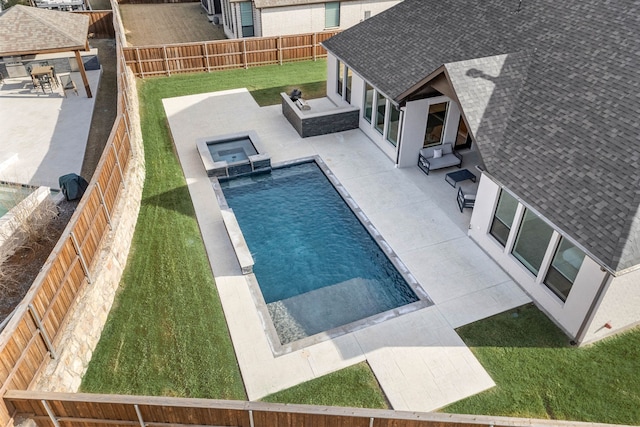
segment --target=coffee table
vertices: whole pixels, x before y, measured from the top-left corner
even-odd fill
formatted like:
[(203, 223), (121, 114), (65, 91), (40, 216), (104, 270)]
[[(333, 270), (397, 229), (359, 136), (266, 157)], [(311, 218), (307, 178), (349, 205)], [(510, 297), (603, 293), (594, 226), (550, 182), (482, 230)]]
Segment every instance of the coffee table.
[(457, 183), (466, 180), (470, 180), (475, 183), (476, 181), (476, 176), (466, 169), (462, 169), (457, 171), (446, 174), (445, 181), (455, 188)]

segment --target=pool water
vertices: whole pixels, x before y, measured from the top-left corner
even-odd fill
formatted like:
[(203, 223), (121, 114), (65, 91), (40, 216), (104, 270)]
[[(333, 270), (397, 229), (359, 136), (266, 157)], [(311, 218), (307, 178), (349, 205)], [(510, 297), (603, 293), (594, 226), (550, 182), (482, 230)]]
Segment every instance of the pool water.
[(248, 160), (248, 156), (257, 154), (257, 151), (253, 145), (250, 138), (246, 137), (220, 142), (211, 142), (207, 144), (210, 153), (214, 161), (220, 161), (225, 160), (230, 163)]
[(15, 184), (6, 184), (0, 183), (0, 218), (4, 216), (9, 211), (27, 197), (34, 189), (29, 187), (25, 187)]
[(274, 170), (269, 174), (239, 178), (220, 183), (229, 207), (233, 209), (255, 262), (253, 269), (281, 342), (286, 343), (331, 329), (417, 301), (417, 296), (344, 201), (314, 161)]

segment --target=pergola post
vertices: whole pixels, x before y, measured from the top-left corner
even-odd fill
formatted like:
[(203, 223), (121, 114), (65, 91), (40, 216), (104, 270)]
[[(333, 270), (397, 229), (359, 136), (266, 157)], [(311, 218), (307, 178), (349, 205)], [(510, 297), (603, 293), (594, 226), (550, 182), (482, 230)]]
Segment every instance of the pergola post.
[(83, 82), (85, 89), (86, 94), (88, 98), (92, 98), (92, 95), (84, 64), (79, 50), (75, 50), (75, 55), (76, 59)]

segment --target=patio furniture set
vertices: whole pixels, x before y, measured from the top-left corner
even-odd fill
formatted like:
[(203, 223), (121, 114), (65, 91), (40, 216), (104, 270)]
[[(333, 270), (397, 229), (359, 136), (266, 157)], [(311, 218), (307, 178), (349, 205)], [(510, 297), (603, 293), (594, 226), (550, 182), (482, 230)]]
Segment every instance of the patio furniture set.
[(63, 75), (57, 76), (54, 67), (50, 65), (45, 61), (32, 68), (31, 66), (27, 66), (27, 70), (31, 77), (33, 85), (36, 90), (40, 88), (45, 94), (47, 89), (53, 94), (53, 87), (57, 87), (62, 86), (63, 94), (66, 98), (66, 90), (73, 90), (77, 97), (78, 93), (77, 88), (70, 75)]
[[(419, 153), (418, 163), (418, 167), (428, 175), (431, 170), (441, 169), (456, 166), (460, 169), (462, 162), (462, 155), (454, 150), (451, 143), (445, 143), (438, 145), (421, 149)], [(464, 208), (473, 208), (475, 204), (476, 194), (475, 186), (463, 188), (463, 186), (459, 184), (456, 199), (461, 213)], [(455, 188), (457, 184), (467, 180), (476, 183), (476, 176), (467, 169), (463, 169), (445, 174), (445, 181)]]

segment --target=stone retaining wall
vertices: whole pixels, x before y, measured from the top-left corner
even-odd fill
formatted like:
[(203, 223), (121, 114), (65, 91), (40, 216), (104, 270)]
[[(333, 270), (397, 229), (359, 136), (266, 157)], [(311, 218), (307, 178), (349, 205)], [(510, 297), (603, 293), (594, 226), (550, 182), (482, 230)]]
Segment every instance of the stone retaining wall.
[(138, 103), (136, 91), (132, 89), (129, 94), (131, 139), (132, 145), (132, 155), (125, 178), (126, 187), (121, 189), (122, 193), (111, 217), (113, 228), (105, 238), (98, 261), (92, 272), (93, 283), (87, 284), (81, 292), (66, 321), (64, 331), (53, 344), (58, 352), (58, 358), (51, 361), (34, 381), (34, 390), (61, 392), (77, 392), (99, 339), (116, 294), (125, 267), (139, 212), (145, 174), (144, 167), (144, 155), (138, 110)]

